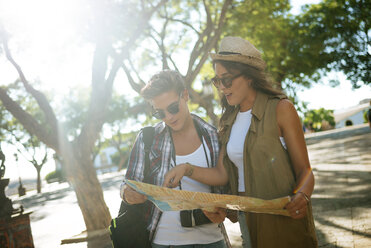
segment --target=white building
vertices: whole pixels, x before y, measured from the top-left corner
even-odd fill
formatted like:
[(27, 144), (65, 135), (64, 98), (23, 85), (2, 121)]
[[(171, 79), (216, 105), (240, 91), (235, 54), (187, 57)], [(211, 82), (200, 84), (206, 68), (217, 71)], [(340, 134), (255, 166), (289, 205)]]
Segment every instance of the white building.
[(365, 121), (364, 117), (364, 113), (368, 111), (369, 108), (371, 108), (370, 103), (370, 99), (364, 99), (358, 105), (350, 107), (350, 108), (339, 110), (335, 110), (334, 113), (335, 124), (335, 128), (339, 128), (347, 126), (363, 124)]
[(94, 161), (94, 165), (98, 173), (102, 173), (114, 171), (117, 171), (118, 168), (115, 166), (113, 166), (113, 162), (112, 161), (111, 156), (115, 154), (118, 151), (114, 148), (112, 147), (108, 147), (104, 149), (100, 151), (100, 152), (96, 157)]

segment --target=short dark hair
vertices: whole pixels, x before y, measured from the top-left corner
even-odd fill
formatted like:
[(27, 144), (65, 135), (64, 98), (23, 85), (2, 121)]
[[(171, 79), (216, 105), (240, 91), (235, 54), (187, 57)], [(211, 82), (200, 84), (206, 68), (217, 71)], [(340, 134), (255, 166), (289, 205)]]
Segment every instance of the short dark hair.
[(153, 75), (149, 81), (141, 90), (141, 94), (144, 99), (149, 100), (150, 100), (157, 96), (162, 94), (163, 93), (173, 90), (178, 94), (180, 95), (183, 90), (185, 89), (184, 82), (182, 75), (178, 72), (173, 70), (170, 70), (166, 69), (168, 70), (163, 70)]

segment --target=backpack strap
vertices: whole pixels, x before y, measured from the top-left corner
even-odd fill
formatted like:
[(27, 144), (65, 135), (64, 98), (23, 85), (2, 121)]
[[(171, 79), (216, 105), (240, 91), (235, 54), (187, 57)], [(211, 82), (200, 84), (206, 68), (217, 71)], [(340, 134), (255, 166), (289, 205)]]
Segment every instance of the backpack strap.
[(150, 126), (149, 126), (142, 128), (143, 133), (143, 137), (145, 156), (144, 173), (144, 177), (143, 182), (147, 183), (149, 179), (150, 166), (150, 162), (149, 155), (153, 141), (155, 132), (154, 131), (154, 127)]
[[(149, 152), (150, 152), (154, 137), (155, 132), (154, 131), (154, 127), (150, 126), (142, 128), (143, 135), (143, 139), (142, 139), (144, 143), (145, 156), (144, 173), (143, 171), (144, 177), (143, 182), (145, 182), (146, 183), (149, 178), (150, 165)], [(118, 216), (119, 216), (125, 212), (127, 208), (127, 203), (126, 203), (123, 201), (121, 201), (121, 203)]]

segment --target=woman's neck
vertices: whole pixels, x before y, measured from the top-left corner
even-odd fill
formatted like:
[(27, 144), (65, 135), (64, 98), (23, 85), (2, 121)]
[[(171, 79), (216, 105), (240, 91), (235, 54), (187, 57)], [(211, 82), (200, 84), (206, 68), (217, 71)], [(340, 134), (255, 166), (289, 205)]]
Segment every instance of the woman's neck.
[(253, 107), (256, 97), (257, 93), (255, 89), (249, 88), (249, 89), (246, 93), (246, 95), (243, 101), (241, 101), (240, 105), (239, 103), (240, 107), (240, 112), (245, 112), (249, 110)]

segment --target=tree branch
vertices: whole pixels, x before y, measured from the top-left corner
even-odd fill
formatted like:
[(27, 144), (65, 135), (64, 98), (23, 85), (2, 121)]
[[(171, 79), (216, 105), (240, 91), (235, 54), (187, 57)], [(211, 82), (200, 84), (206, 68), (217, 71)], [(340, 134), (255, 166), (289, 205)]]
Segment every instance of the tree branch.
[[(208, 21), (207, 26), (202, 34), (202, 37), (200, 36), (195, 46), (195, 49), (192, 51), (191, 56), (189, 63), (189, 67), (186, 76), (186, 82), (189, 87), (199, 73), (206, 60), (207, 60), (209, 55), (208, 53), (216, 44), (220, 37), (225, 20), (226, 14), (228, 9), (232, 2), (232, 0), (226, 0), (223, 5), (219, 19), (217, 25), (212, 24), (212, 20), (210, 24), (211, 17), (207, 17)], [(202, 50), (198, 50), (198, 46), (203, 40), (206, 35), (207, 38)], [(192, 67), (198, 57), (201, 56), (194, 70)], [(209, 9), (204, 1), (205, 9)], [(208, 15), (211, 14), (207, 10)]]
[(5, 107), (23, 126), (29, 133), (38, 137), (38, 139), (53, 149), (57, 152), (59, 152), (58, 133), (52, 135), (46, 130), (44, 126), (40, 125), (34, 118), (34, 117), (22, 109), (19, 104), (11, 99), (4, 88), (0, 87), (0, 99)]
[[(89, 117), (82, 128), (78, 141), (79, 145), (83, 145), (83, 154), (91, 154), (91, 151), (101, 129), (106, 117), (105, 115), (108, 104), (112, 94), (113, 81), (118, 70), (122, 64), (122, 61), (125, 56), (126, 52), (114, 58), (114, 62), (106, 81), (105, 77), (108, 60), (111, 48), (109, 47), (108, 38), (104, 37), (103, 39), (98, 41), (94, 55), (93, 61), (92, 92), (88, 114)], [(142, 18), (139, 18), (140, 21), (136, 30), (132, 33), (122, 51), (127, 51), (131, 48), (147, 26), (150, 19), (154, 12), (164, 4), (165, 4), (166, 0), (162, 0), (155, 6), (147, 10), (143, 10)]]
[(2, 40), (4, 49), (6, 56), (10, 63), (14, 66), (18, 73), (21, 81), (23, 84), (27, 92), (31, 94), (34, 97), (42, 111), (44, 112), (46, 119), (46, 120), (49, 125), (51, 129), (51, 134), (57, 135), (58, 133), (58, 122), (54, 112), (47, 99), (43, 93), (33, 88), (28, 82), (20, 66), (16, 63), (11, 54), (10, 50), (8, 46), (8, 42), (7, 38), (4, 33), (1, 37), (3, 37)]
[(134, 79), (132, 77), (130, 71), (124, 63), (123, 62), (122, 67), (126, 74), (128, 79), (129, 83), (134, 90), (139, 94), (140, 94), (141, 89), (144, 85), (144, 84), (141, 79), (139, 83), (136, 83)]

